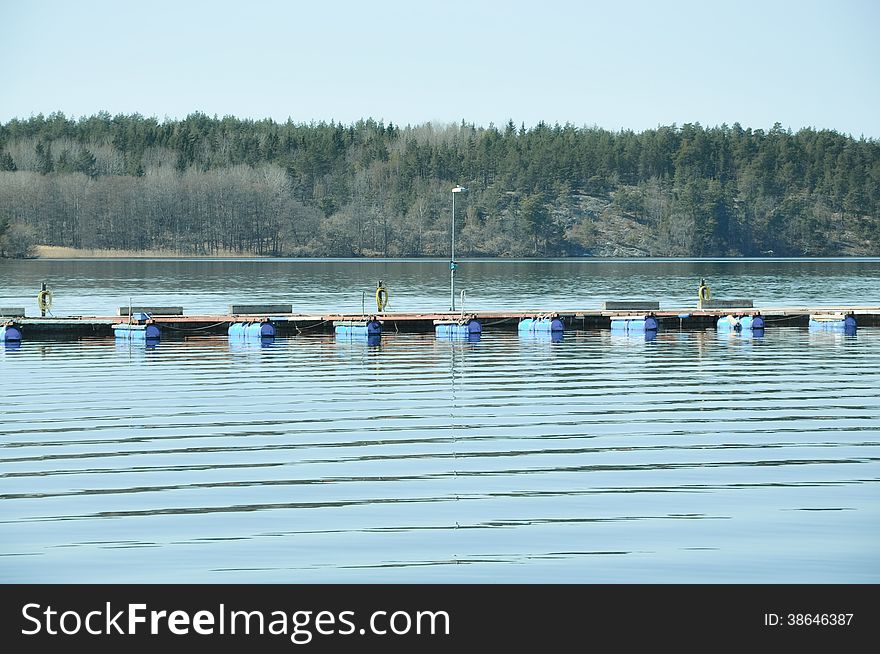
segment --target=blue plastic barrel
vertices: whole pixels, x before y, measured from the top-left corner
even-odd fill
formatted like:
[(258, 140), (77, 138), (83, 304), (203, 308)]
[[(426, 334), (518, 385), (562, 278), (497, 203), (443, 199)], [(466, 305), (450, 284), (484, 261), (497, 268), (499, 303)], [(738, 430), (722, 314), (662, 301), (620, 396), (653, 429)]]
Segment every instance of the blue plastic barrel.
[(376, 320), (370, 320), (368, 321), (345, 321), (334, 323), (334, 330), (337, 335), (349, 337), (380, 336), (382, 332), (382, 327), (380, 322)]
[(275, 336), (275, 327), (271, 323), (265, 322), (260, 323), (254, 323), (247, 326), (247, 334), (249, 338), (269, 338)]
[(19, 328), (13, 325), (0, 326), (0, 341), (9, 342), (20, 342), (22, 339), (22, 334)]
[(729, 332), (734, 331), (738, 332), (759, 331), (763, 331), (765, 324), (764, 319), (761, 315), (749, 316), (751, 315), (736, 316), (730, 315), (719, 318), (715, 326), (719, 332)]
[(449, 322), (437, 323), (435, 326), (435, 334), (440, 337), (466, 337), (472, 334), (481, 334), (481, 323), (477, 320), (471, 319), (463, 323), (455, 322)]
[(142, 340), (158, 340), (161, 335), (160, 328), (154, 324), (145, 325), (123, 324), (118, 324), (113, 326), (115, 338), (123, 339)]
[(854, 315), (850, 314), (833, 320), (830, 316), (822, 316), (821, 319), (811, 316), (809, 322), (809, 329), (828, 330), (840, 330), (854, 332), (857, 327), (857, 322)]
[(657, 331), (658, 327), (658, 322), (656, 318), (652, 316), (639, 317), (633, 316), (616, 316), (611, 318), (611, 330), (618, 332), (624, 331), (641, 332)]
[(808, 326), (812, 330), (814, 329), (819, 330), (828, 329), (826, 330), (843, 329), (844, 327), (844, 321), (842, 320), (837, 321), (823, 320), (821, 321), (810, 318)]
[(808, 325), (810, 329), (816, 329), (821, 330), (825, 329), (829, 330), (840, 329), (844, 328), (844, 319), (836, 320), (817, 320), (811, 317)]
[(723, 316), (716, 321), (716, 328), (718, 332), (724, 332), (741, 331), (741, 323), (740, 319), (732, 315)]
[(564, 331), (564, 324), (562, 320), (558, 318), (525, 318), (520, 321), (518, 325), (518, 331), (523, 332), (560, 332)]
[(231, 323), (228, 329), (228, 336), (233, 339), (251, 339), (274, 338), (276, 332), (273, 324), (269, 322), (264, 322), (242, 323)]
[(276, 331), (274, 325), (268, 322), (264, 322), (259, 324), (259, 325), (255, 330), (256, 334), (258, 334), (260, 338), (274, 338)]

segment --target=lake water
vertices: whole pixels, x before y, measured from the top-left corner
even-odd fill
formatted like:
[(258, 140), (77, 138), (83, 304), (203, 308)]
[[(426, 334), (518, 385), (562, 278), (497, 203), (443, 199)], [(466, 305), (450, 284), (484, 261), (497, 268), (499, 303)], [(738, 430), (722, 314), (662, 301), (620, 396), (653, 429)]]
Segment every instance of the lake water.
[[(0, 581), (7, 582), (875, 582), (880, 581), (880, 328), (860, 328), (855, 336), (779, 326), (759, 338), (719, 335), (713, 331), (662, 331), (653, 341), (601, 331), (568, 331), (559, 343), (487, 329), (478, 343), (441, 341), (431, 335), (387, 334), (378, 347), (319, 334), (278, 339), (268, 347), (233, 345), (218, 336), (168, 339), (149, 349), (104, 339), (24, 341), (20, 347), (0, 347)], [(55, 292), (55, 315), (110, 313), (127, 302), (177, 304), (193, 313), (223, 311), (231, 301), (292, 302), (298, 310), (356, 309), (382, 278), (391, 290), (391, 310), (446, 309), (449, 296), (447, 264), (436, 261), (44, 261), (0, 262), (0, 306), (24, 306), (34, 316), (36, 291), (44, 280)], [(464, 262), (456, 275), (470, 308), (596, 308), (605, 299), (655, 298), (665, 305), (693, 306), (700, 277), (707, 278), (716, 296), (753, 298), (756, 305), (880, 304), (880, 260), (851, 261), (632, 261)]]

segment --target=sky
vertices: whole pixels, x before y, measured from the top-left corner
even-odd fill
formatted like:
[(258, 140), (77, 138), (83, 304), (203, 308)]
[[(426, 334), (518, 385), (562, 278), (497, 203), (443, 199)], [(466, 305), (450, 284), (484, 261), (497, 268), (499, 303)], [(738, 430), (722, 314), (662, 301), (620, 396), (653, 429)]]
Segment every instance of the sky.
[(468, 122), (481, 126), (544, 122), (640, 131), (662, 125), (697, 123), (708, 127), (725, 124), (769, 130), (776, 122), (795, 131), (809, 126), (878, 140), (880, 131), (880, 3), (874, 0), (650, 1), (536, 0), (355, 1), (243, 0), (127, 2), (123, 0), (42, 1), (0, 0), (0, 122), (58, 111), (77, 118), (104, 111), (175, 119), (199, 110), (209, 115), (301, 122), (336, 120), (347, 125), (365, 117), (401, 125)]

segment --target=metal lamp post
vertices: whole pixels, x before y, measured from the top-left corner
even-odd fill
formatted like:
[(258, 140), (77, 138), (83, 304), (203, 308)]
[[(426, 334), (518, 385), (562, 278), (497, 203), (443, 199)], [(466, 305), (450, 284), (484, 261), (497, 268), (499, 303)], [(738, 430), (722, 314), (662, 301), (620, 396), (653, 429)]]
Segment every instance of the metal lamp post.
[(451, 190), (452, 194), (452, 219), (451, 242), (450, 273), (450, 310), (455, 312), (455, 293), (454, 284), (456, 264), (455, 261), (455, 195), (462, 192), (468, 192), (467, 188), (458, 185)]

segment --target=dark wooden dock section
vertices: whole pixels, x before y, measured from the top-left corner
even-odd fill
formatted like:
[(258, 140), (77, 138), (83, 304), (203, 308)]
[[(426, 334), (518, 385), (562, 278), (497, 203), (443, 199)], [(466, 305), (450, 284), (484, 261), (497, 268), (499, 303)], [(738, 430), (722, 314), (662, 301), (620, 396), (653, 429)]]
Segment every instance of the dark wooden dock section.
[[(374, 317), (383, 323), (383, 333), (425, 333), (434, 331), (434, 321), (461, 318), (460, 312), (393, 312), (368, 314), (343, 313), (216, 315), (181, 315), (155, 316), (151, 319), (162, 328), (164, 337), (226, 334), (229, 324), (235, 322), (259, 321), (268, 318), (275, 325), (278, 336), (305, 334), (333, 333), (335, 321), (354, 320)], [(812, 313), (851, 313), (855, 315), (859, 326), (880, 326), (880, 305), (851, 306), (775, 307), (708, 309), (685, 308), (673, 309), (668, 308), (651, 312), (657, 317), (661, 330), (690, 330), (714, 327), (718, 318), (727, 315), (753, 315), (759, 311), (769, 329), (775, 326), (807, 326)], [(515, 330), (520, 319), (552, 315), (563, 320), (567, 329), (578, 330), (608, 329), (613, 316), (645, 315), (649, 312), (608, 310), (515, 310), (471, 311), (464, 314), (482, 321), (484, 332)], [(127, 322), (127, 317), (116, 316), (36, 317), (15, 318), (15, 322), (21, 326), (26, 339), (36, 337), (60, 338), (113, 337), (112, 324)]]

